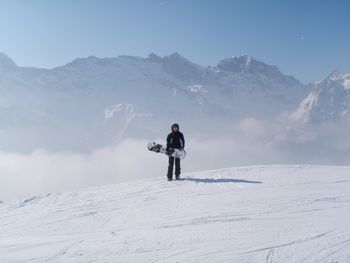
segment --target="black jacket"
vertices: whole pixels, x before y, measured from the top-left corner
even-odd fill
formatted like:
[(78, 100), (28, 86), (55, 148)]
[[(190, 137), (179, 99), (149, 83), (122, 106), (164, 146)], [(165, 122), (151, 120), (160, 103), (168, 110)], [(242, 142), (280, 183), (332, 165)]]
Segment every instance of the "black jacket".
[(171, 132), (167, 137), (167, 150), (171, 149), (169, 148), (183, 149), (185, 146), (185, 140), (183, 134), (179, 131), (175, 132)]

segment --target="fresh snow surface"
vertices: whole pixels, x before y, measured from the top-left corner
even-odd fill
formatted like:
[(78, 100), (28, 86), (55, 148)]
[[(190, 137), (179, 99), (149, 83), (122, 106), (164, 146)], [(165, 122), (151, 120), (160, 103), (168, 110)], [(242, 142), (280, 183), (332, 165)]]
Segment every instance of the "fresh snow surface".
[(335, 263), (350, 262), (350, 167), (312, 166), (255, 166), (253, 167), (240, 167), (184, 174), (182, 181), (167, 182), (165, 177), (129, 182), (120, 184), (88, 188), (79, 191), (33, 197), (21, 202), (0, 203), (0, 262), (66, 262), (236, 262), (244, 263), (255, 262)]

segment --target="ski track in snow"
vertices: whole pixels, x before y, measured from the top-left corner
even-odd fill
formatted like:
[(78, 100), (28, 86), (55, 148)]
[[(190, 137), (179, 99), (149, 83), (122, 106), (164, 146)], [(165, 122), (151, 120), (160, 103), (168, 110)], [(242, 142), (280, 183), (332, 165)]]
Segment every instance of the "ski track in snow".
[(87, 188), (78, 191), (32, 197), (20, 202), (16, 201), (0, 204), (0, 263), (25, 262), (185, 262), (237, 262), (241, 263), (258, 262), (274, 263), (279, 262), (308, 262), (313, 263), (350, 262), (350, 193), (349, 189), (350, 167), (332, 166), (294, 166), (273, 165), (265, 166), (239, 167), (184, 174), (181, 181), (167, 182), (165, 177)]

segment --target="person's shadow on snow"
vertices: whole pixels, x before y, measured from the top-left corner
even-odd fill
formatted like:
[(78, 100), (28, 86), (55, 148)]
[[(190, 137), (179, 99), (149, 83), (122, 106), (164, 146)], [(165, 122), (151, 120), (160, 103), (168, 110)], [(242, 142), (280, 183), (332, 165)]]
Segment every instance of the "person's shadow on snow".
[(188, 181), (192, 181), (198, 183), (247, 183), (260, 184), (263, 182), (258, 181), (254, 181), (239, 179), (235, 179), (215, 178), (183, 178), (182, 180)]

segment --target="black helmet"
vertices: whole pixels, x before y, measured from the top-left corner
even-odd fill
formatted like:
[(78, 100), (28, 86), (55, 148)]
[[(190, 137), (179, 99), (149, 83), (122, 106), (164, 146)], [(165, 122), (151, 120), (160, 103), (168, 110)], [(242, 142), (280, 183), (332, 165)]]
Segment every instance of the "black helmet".
[(179, 125), (176, 123), (171, 126), (171, 127), (172, 132), (175, 127), (179, 130)]

